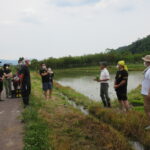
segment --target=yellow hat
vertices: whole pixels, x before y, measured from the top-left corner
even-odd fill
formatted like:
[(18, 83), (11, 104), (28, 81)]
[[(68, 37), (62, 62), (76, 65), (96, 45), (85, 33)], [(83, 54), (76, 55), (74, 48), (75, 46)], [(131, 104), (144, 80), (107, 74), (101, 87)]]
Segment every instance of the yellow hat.
[(126, 71), (128, 71), (128, 69), (127, 65), (126, 65), (124, 60), (120, 61), (119, 60), (118, 65), (119, 65), (123, 66)]

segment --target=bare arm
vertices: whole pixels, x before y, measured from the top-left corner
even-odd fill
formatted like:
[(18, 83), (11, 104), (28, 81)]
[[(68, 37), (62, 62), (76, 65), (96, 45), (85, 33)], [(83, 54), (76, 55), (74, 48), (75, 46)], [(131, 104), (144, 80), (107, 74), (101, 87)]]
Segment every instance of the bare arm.
[(45, 76), (49, 74), (48, 72), (44, 72), (46, 73), (41, 73), (41, 76)]
[(126, 80), (122, 80), (118, 85), (116, 83), (114, 87), (114, 88), (118, 88), (122, 86), (126, 83)]
[(111, 80), (109, 79), (107, 79), (101, 80), (100, 79), (95, 81), (100, 82)]
[(8, 75), (8, 76), (10, 79), (13, 75), (11, 71)]
[(4, 73), (4, 77), (11, 78), (12, 76), (12, 72), (11, 72), (8, 74)]

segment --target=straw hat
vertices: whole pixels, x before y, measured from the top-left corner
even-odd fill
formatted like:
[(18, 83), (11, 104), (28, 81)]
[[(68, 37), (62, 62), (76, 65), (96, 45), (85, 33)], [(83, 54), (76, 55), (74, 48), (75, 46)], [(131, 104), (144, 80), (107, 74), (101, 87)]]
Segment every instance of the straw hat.
[(141, 59), (144, 60), (146, 62), (150, 62), (150, 55), (147, 55)]

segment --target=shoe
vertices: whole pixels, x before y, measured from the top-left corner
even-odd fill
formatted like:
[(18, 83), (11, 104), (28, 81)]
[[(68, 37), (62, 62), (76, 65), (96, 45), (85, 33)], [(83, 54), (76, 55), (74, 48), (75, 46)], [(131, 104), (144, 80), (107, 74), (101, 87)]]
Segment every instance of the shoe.
[(145, 130), (150, 130), (150, 125), (146, 127)]

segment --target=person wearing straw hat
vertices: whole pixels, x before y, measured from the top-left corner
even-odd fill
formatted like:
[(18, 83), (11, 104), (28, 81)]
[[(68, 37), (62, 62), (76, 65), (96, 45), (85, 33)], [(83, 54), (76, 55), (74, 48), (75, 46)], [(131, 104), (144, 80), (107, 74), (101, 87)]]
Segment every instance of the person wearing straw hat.
[[(147, 68), (144, 70), (144, 78), (142, 82), (142, 88), (141, 93), (144, 97), (144, 108), (147, 115), (150, 120), (150, 55), (146, 55), (146, 56), (142, 58), (144, 62), (144, 66)], [(144, 129), (149, 130), (150, 130), (150, 125)]]
[(124, 112), (124, 110), (127, 111), (129, 110), (129, 105), (127, 96), (127, 92), (128, 78), (128, 68), (126, 64), (125, 65), (125, 61), (121, 60), (123, 61), (119, 61), (117, 66), (118, 70), (116, 74), (114, 87), (115, 89), (118, 100), (121, 106), (121, 108)]

